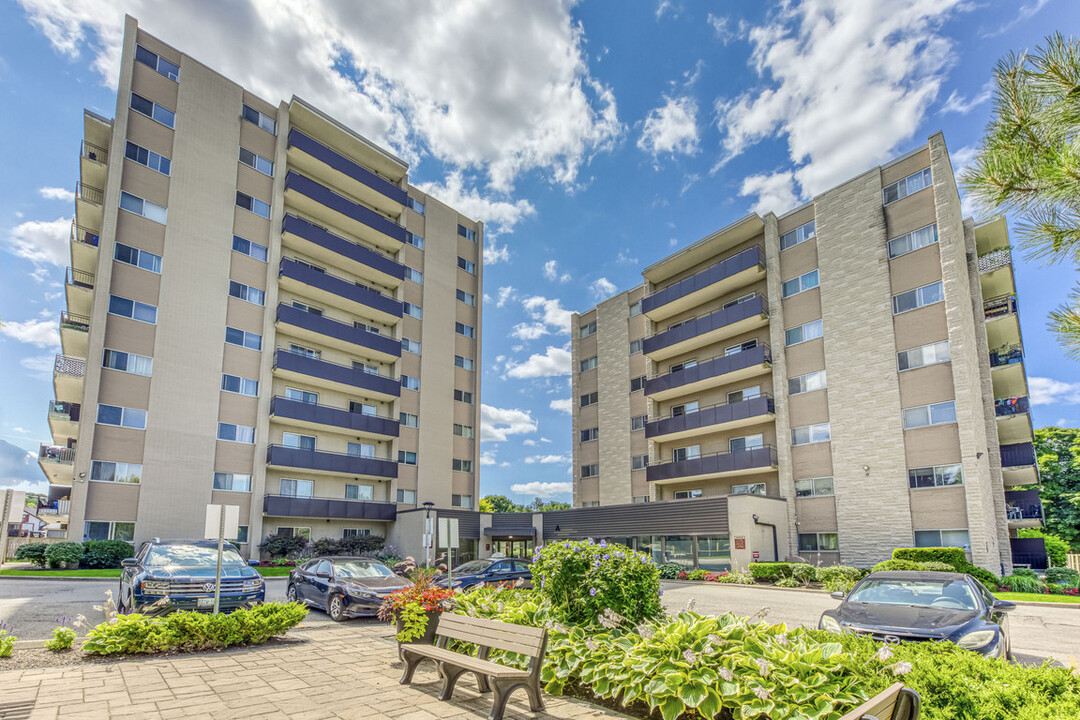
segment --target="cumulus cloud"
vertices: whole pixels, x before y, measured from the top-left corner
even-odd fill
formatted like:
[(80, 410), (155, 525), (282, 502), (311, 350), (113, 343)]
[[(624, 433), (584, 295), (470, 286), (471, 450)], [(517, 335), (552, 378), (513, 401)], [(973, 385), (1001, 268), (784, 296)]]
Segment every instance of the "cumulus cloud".
[(525, 361), (521, 363), (508, 362), (506, 368), (508, 376), (521, 379), (569, 375), (571, 370), (572, 356), (568, 344), (561, 348), (548, 346), (543, 354), (533, 354)]
[(553, 259), (546, 261), (543, 267), (543, 274), (545, 278), (551, 281), (556, 281), (564, 283), (569, 282), (572, 278), (569, 273), (560, 273), (557, 260)]
[(528, 411), (517, 409), (501, 409), (481, 403), (481, 441), (503, 442), (507, 440), (509, 436), (535, 432), (538, 426), (536, 421)]
[(54, 199), (69, 202), (74, 202), (75, 197), (74, 192), (68, 189), (59, 187), (44, 187), (39, 189), (40, 195), (46, 199)]
[(615, 285), (604, 277), (599, 278), (590, 285), (589, 289), (594, 298), (598, 300), (605, 299), (613, 295), (617, 289)]
[(779, 215), (792, 208), (797, 204), (799, 199), (795, 189), (795, 178), (793, 172), (782, 171), (771, 174), (762, 174), (745, 177), (738, 192), (740, 196), (757, 198), (750, 210), (761, 214), (773, 212)]
[(49, 221), (28, 221), (15, 226), (11, 231), (6, 243), (6, 249), (17, 256), (29, 260), (34, 263), (66, 267), (69, 263), (70, 228), (72, 220), (68, 217)]
[(698, 109), (696, 101), (691, 97), (665, 97), (665, 104), (650, 111), (644, 122), (642, 134), (637, 143), (639, 148), (655, 156), (665, 153), (691, 155), (699, 150), (699, 135), (696, 118)]
[(528, 315), (535, 321), (542, 324), (546, 332), (560, 334), (569, 333), (572, 314), (570, 310), (562, 308), (560, 300), (547, 298), (542, 296), (530, 296), (522, 300), (523, 307)]
[(495, 303), (497, 308), (502, 308), (508, 301), (513, 299), (516, 295), (515, 288), (511, 286), (503, 286), (498, 289), (498, 296)]
[(59, 347), (58, 324), (56, 320), (43, 320), (13, 321), (5, 321), (0, 327), (0, 335), (41, 348)]
[(542, 455), (530, 456), (523, 459), (526, 464), (563, 464), (572, 462), (572, 456), (568, 455), (550, 454)]
[(1080, 404), (1080, 383), (1069, 383), (1043, 377), (1031, 377), (1028, 379), (1029, 385), (1029, 393), (1031, 405), (1070, 404)]
[(520, 495), (533, 496), (550, 499), (559, 496), (564, 496), (573, 492), (573, 486), (572, 482), (529, 482), (531, 483), (513, 484), (511, 487), (511, 491)]
[(31, 372), (31, 377), (41, 380), (51, 380), (55, 363), (55, 355), (43, 355), (39, 356), (25, 357), (20, 360), (20, 365)]
[(511, 332), (511, 336), (521, 340), (535, 340), (549, 333), (547, 327), (541, 322), (535, 322), (531, 323), (519, 323), (514, 326)]
[(509, 262), (510, 258), (509, 248), (505, 245), (498, 245), (494, 239), (490, 239), (483, 249), (483, 258), (485, 265), (493, 265), (502, 262)]
[(559, 399), (550, 401), (549, 406), (550, 409), (568, 414), (572, 413), (572, 398), (566, 398), (564, 399)]
[(488, 451), (482, 451), (479, 460), (479, 464), (482, 466), (493, 466), (497, 464), (494, 452)]
[(737, 37), (736, 32), (732, 30), (729, 18), (717, 16), (710, 12), (707, 15), (707, 22), (713, 29), (716, 36), (723, 45), (727, 45), (729, 42)]

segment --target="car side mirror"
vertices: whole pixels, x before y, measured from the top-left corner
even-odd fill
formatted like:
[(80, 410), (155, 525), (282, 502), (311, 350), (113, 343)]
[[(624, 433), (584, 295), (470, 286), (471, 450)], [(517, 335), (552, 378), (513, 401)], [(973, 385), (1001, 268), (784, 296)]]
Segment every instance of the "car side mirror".
[(316, 573), (316, 577), (325, 579), (329, 579), (331, 576), (331, 574), (327, 572), (323, 571), (319, 571), (317, 572)]
[(841, 600), (845, 599), (846, 595), (843, 591), (834, 591), (830, 593), (830, 597), (836, 599)]
[(248, 562), (249, 566), (254, 567), (259, 567), (260, 565), (260, 561), (256, 560), (249, 560)]
[(1017, 609), (1014, 602), (996, 599), (991, 609), (1002, 612), (1008, 612)]
[(123, 568), (132, 567), (138, 567), (138, 560), (135, 558), (127, 558), (122, 560), (121, 564)]

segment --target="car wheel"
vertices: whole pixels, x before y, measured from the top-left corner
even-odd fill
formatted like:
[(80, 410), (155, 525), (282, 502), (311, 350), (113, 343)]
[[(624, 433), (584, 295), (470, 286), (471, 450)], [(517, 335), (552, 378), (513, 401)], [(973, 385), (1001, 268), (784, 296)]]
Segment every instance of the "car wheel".
[(296, 589), (295, 585), (290, 583), (287, 588), (286, 594), (286, 598), (288, 602), (298, 602), (298, 598)]
[(125, 593), (123, 585), (121, 585), (117, 595), (117, 614), (128, 614), (132, 612), (131, 604), (125, 600)]
[(344, 600), (341, 595), (332, 595), (328, 604), (327, 613), (334, 622), (341, 622), (346, 619), (345, 604)]

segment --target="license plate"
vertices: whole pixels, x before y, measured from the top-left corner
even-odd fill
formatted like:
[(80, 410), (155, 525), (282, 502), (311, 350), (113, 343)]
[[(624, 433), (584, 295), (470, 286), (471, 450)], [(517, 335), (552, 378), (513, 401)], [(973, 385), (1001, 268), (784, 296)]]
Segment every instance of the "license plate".
[(197, 603), (196, 607), (201, 608), (212, 608), (214, 605), (214, 598), (197, 598)]

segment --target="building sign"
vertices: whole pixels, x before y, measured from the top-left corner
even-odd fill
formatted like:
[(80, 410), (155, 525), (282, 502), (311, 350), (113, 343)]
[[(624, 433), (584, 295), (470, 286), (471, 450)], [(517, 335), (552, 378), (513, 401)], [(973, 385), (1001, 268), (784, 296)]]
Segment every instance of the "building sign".
[(746, 537), (734, 537), (734, 548), (737, 550), (746, 550)]
[(760, 557), (760, 555), (759, 551), (753, 551), (752, 555), (753, 561), (758, 561)]

